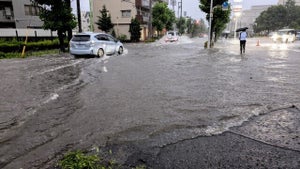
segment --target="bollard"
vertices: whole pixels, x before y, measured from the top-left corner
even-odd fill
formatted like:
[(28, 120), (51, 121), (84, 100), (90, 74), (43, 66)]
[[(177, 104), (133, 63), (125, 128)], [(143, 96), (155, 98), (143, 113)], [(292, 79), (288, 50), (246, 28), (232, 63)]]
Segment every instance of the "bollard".
[(257, 40), (257, 42), (256, 46), (260, 46), (260, 40)]

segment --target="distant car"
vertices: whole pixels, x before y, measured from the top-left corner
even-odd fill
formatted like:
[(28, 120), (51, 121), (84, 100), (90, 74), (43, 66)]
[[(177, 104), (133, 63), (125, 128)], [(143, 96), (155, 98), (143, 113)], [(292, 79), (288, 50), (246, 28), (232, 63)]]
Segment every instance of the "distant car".
[(299, 40), (300, 40), (300, 32), (297, 32), (296, 35), (296, 39)]
[(102, 57), (106, 54), (110, 55), (111, 54), (116, 54), (114, 53), (122, 54), (124, 49), (123, 45), (120, 41), (108, 34), (103, 33), (99, 33), (87, 32), (85, 33), (81, 33), (74, 35), (70, 41), (70, 54), (77, 56), (91, 55), (94, 56)]
[(165, 40), (165, 42), (173, 42), (178, 41), (179, 37), (178, 39), (178, 32), (176, 31), (168, 31), (166, 34), (167, 36)]
[(273, 34), (271, 38), (273, 41), (274, 42), (281, 42), (283, 43), (294, 42), (296, 38), (295, 34), (295, 30), (293, 29), (282, 29), (280, 30), (279, 30)]

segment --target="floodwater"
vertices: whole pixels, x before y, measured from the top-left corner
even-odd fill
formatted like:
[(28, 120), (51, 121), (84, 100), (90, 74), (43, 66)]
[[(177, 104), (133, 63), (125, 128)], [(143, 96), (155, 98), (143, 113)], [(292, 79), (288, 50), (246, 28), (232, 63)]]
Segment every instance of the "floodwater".
[(256, 40), (248, 40), (245, 55), (239, 55), (239, 45), (226, 40), (219, 42), (214, 49), (207, 50), (203, 49), (204, 39), (190, 39), (183, 36), (179, 42), (167, 43), (160, 41), (150, 44), (126, 44), (125, 54), (120, 55), (106, 56), (102, 58), (80, 58), (76, 59), (68, 55), (37, 57), (22, 59), (0, 60), (0, 92), (0, 168), (47, 168), (53, 166), (64, 152), (77, 149), (90, 149), (103, 146), (110, 142), (117, 142), (144, 140), (151, 139), (151, 144), (159, 146), (198, 136), (207, 136), (219, 134), (227, 131), (230, 127), (239, 126), (253, 117), (265, 114), (273, 110), (293, 105), (299, 105), (300, 95), (300, 70), (299, 43), (291, 44), (274, 44), (262, 41), (260, 46), (256, 46)]

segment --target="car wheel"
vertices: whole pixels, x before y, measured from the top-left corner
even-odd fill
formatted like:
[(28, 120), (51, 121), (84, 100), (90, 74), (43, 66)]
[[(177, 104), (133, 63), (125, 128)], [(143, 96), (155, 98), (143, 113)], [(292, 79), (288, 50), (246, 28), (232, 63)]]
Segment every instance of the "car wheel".
[(100, 48), (99, 50), (98, 48), (97, 56), (100, 58), (104, 56), (104, 50)]
[(120, 56), (123, 52), (124, 51), (122, 46), (120, 46), (118, 50), (118, 53)]

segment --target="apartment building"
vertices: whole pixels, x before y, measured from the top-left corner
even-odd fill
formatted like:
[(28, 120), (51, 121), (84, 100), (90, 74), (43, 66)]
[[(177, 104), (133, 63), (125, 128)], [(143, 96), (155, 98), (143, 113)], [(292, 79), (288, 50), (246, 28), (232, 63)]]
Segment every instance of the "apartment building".
[[(100, 10), (102, 10), (103, 6), (104, 5), (105, 5), (111, 17), (112, 22), (114, 25), (114, 29), (117, 35), (118, 36), (122, 35), (126, 35), (128, 40), (129, 39), (130, 39), (129, 27), (132, 18), (136, 18), (140, 21), (142, 30), (141, 31), (141, 40), (147, 39), (148, 35), (149, 29), (150, 5), (150, 0), (113, 0), (115, 1), (109, 0), (93, 0), (92, 5), (92, 6), (94, 29), (95, 32), (101, 32), (101, 31), (96, 23), (101, 15)], [(153, 5), (159, 0), (151, 0), (152, 2), (151, 4)], [(162, 1), (168, 3), (168, 0), (164, 0)]]
[(41, 28), (43, 24), (43, 22), (39, 19), (38, 12), (39, 14), (39, 9), (38, 7), (33, 5), (30, 0), (0, 0), (0, 28)]

